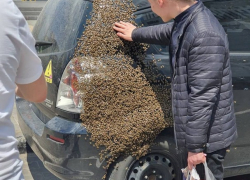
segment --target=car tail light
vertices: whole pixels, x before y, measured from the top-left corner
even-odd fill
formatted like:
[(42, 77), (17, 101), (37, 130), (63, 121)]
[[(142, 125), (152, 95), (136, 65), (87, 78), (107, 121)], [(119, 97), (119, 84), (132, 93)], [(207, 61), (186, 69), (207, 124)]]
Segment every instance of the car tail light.
[(56, 107), (69, 112), (80, 113), (82, 109), (83, 105), (82, 101), (80, 97), (80, 92), (77, 90), (76, 85), (77, 84), (79, 80), (79, 76), (75, 70), (75, 68), (79, 67), (79, 65), (77, 61), (71, 62), (73, 61), (70, 61), (63, 73), (59, 87), (58, 91), (58, 95), (57, 100)]
[[(83, 59), (82, 57), (81, 61), (78, 61), (78, 59), (71, 60), (65, 69), (63, 74), (61, 80), (58, 91), (58, 95), (57, 100), (56, 107), (69, 112), (80, 113), (84, 112), (83, 111), (83, 103), (81, 98), (84, 94), (78, 90), (76, 86), (79, 82), (83, 83), (87, 86), (89, 86), (92, 79), (97, 76), (99, 80), (106, 79), (109, 77), (105, 76), (105, 70), (106, 68), (101, 61), (95, 58), (90, 57), (86, 57)], [(84, 71), (84, 73), (80, 75), (76, 72), (80, 72), (78, 71)]]

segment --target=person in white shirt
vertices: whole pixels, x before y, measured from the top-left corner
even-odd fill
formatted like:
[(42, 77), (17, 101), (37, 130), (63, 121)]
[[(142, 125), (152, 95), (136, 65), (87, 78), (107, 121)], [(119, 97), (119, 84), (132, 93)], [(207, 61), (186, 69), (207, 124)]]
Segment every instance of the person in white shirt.
[(17, 141), (15, 137), (15, 132), (14, 127), (10, 119), (14, 104), (15, 94), (20, 97), (32, 102), (41, 102), (45, 100), (47, 93), (47, 87), (41, 63), (41, 61), (37, 55), (35, 48), (35, 40), (30, 32), (26, 21), (21, 13), (12, 0), (1, 0), (0, 9), (0, 22), (1, 26), (0, 31), (0, 180), (23, 180), (22, 167), (23, 162), (19, 158), (19, 153), (17, 147)]

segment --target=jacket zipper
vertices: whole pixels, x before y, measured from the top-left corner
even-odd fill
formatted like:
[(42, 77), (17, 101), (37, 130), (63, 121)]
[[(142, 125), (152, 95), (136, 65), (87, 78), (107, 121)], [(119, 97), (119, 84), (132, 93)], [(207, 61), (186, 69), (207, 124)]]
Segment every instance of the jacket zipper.
[[(174, 114), (175, 114), (173, 102), (174, 95), (173, 93), (174, 83), (173, 83), (175, 79), (176, 72), (177, 58), (176, 59), (177, 52), (179, 48), (179, 45), (180, 39), (182, 35), (181, 33), (177, 38), (177, 46), (175, 50), (174, 51), (175, 58), (173, 70), (172, 84), (171, 88), (172, 98), (172, 106), (173, 120), (174, 118)], [(177, 155), (179, 152), (178, 144), (177, 141), (176, 130), (175, 121), (174, 124), (174, 132), (175, 140)]]
[[(172, 101), (172, 109), (173, 119), (174, 121), (174, 116), (175, 114), (173, 102), (174, 96), (173, 98), (174, 94), (173, 93), (174, 83), (173, 83), (175, 79), (176, 68), (175, 70), (176, 64), (176, 53), (178, 48), (177, 47), (174, 53), (175, 55), (175, 63), (173, 68), (173, 72), (172, 83), (171, 87)], [(174, 132), (175, 140), (177, 155), (179, 152), (178, 146), (177, 142), (176, 129), (175, 121), (174, 124)]]
[[(178, 154), (178, 147), (176, 133), (176, 126), (174, 121), (174, 136), (175, 138), (176, 150)], [(172, 96), (172, 110), (173, 118), (174, 120), (174, 109), (173, 102), (173, 98)], [(171, 91), (172, 95), (173, 96), (173, 87), (172, 88), (173, 84), (172, 82)]]
[[(174, 108), (173, 103), (173, 85), (174, 85), (173, 83), (175, 78), (176, 68), (175, 69), (176, 65), (176, 56), (175, 57), (175, 63), (173, 69), (172, 83), (171, 87), (172, 99), (172, 105), (173, 121), (174, 119), (174, 110), (173, 106)], [(176, 132), (175, 121), (174, 124), (174, 132), (176, 147), (177, 154), (179, 154), (179, 150), (177, 142)], [(194, 15), (195, 14), (196, 14), (198, 8), (196, 8), (193, 12), (191, 16), (188, 19), (186, 26), (187, 27), (191, 21)], [(183, 34), (183, 32), (181, 32), (181, 33), (178, 37), (178, 44), (177, 42), (178, 47), (175, 49), (174, 54), (176, 55), (177, 51), (179, 47), (179, 45), (180, 39)], [(172, 60), (171, 58), (171, 62), (172, 64)]]

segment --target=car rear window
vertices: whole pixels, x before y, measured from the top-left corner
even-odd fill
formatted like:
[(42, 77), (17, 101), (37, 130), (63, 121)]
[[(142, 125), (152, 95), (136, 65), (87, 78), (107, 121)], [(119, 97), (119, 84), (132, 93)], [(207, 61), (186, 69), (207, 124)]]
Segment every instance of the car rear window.
[(45, 46), (37, 48), (38, 53), (43, 53), (60, 52), (65, 51), (71, 49), (76, 45), (77, 37), (82, 34), (83, 28), (83, 24), (86, 24), (86, 19), (90, 16), (90, 12), (92, 8), (92, 3), (88, 1), (80, 0), (51, 0), (47, 2), (45, 7), (41, 13), (33, 30), (33, 34), (36, 40), (37, 41), (50, 42), (54, 44), (51, 46)]
[[(150, 64), (155, 58), (156, 63), (155, 64), (157, 68), (158, 73), (166, 75), (168, 77), (170, 77), (170, 68), (168, 58), (169, 60), (169, 48), (168, 46), (160, 45), (150, 44), (148, 50), (146, 51), (146, 55), (147, 55), (144, 61), (145, 64)], [(139, 10), (136, 14), (136, 20), (135, 20), (138, 26), (150, 26), (154, 25), (163, 24), (164, 23), (161, 18), (154, 13), (152, 11), (150, 8), (146, 8), (146, 9)], [(145, 5), (146, 7), (146, 2)]]
[(133, 4), (137, 7), (138, 7), (138, 10), (148, 8), (150, 7), (150, 5), (148, 1), (149, 0), (133, 0)]

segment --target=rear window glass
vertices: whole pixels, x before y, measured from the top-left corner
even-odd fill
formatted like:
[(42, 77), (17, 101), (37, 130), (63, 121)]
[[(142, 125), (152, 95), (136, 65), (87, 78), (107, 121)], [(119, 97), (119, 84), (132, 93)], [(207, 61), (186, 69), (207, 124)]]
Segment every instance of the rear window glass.
[[(170, 67), (168, 59), (169, 59), (169, 47), (160, 45), (150, 44), (150, 45), (146, 53), (147, 55), (144, 61), (145, 64), (152, 63), (152, 62), (155, 58), (156, 63), (155, 64), (159, 73), (168, 76), (166, 77), (170, 77)], [(150, 8), (146, 8), (148, 9), (140, 10), (140, 11), (136, 13), (136, 20), (135, 20), (138, 26), (150, 26), (154, 25), (163, 24), (164, 23), (161, 18), (154, 13), (152, 11)]]
[(140, 9), (144, 9), (150, 7), (150, 5), (148, 1), (149, 0), (133, 0), (133, 4), (137, 7), (138, 7), (138, 11)]
[(51, 0), (47, 2), (45, 7), (41, 13), (33, 30), (33, 34), (36, 40), (37, 41), (50, 42), (54, 44), (51, 46), (37, 47), (38, 53), (42, 53), (59, 52), (68, 50), (73, 48), (76, 44), (77, 37), (82, 34), (83, 28), (83, 24), (85, 24), (86, 18), (89, 18), (92, 7), (92, 3), (88, 1), (78, 0)]
[(250, 1), (248, 0), (222, 0), (220, 1), (215, 1), (205, 2), (204, 4), (210, 9), (220, 22), (228, 35), (228, 37), (230, 45), (230, 51), (250, 51)]

